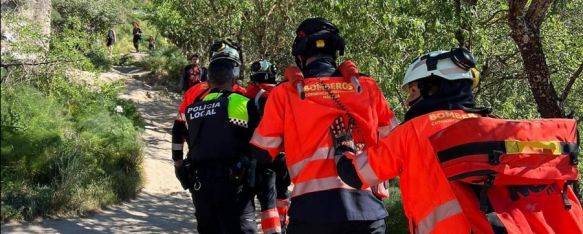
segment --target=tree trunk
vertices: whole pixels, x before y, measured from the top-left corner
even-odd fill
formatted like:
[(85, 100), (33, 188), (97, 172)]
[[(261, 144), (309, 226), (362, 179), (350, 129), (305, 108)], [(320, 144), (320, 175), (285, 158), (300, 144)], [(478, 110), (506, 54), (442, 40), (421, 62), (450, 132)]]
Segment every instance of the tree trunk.
[(547, 64), (540, 37), (540, 27), (544, 19), (546, 13), (550, 6), (550, 0), (531, 0), (527, 10), (525, 7), (529, 1), (525, 0), (509, 0), (509, 4), (508, 23), (511, 29), (511, 35), (519, 50), (523, 61), (523, 66), (533, 95), (538, 107), (538, 111), (543, 118), (556, 118), (565, 117), (563, 110), (560, 107), (560, 101), (552, 83), (550, 79), (550, 72)]

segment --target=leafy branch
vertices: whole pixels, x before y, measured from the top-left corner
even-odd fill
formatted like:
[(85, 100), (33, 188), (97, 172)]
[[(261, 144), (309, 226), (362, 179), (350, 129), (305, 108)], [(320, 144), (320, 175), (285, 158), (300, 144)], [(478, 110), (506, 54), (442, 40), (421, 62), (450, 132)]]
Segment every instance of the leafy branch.
[(583, 71), (583, 61), (579, 66), (579, 67), (569, 79), (569, 80), (565, 88), (564, 89), (560, 98), (561, 104), (563, 104), (568, 96), (576, 79), (580, 76), (582, 71)]

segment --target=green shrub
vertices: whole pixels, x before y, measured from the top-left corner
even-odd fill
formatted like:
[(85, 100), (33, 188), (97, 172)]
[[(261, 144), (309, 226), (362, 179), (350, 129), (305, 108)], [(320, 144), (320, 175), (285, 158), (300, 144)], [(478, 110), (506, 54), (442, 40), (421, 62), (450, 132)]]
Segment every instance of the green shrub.
[(100, 48), (94, 48), (91, 50), (85, 55), (93, 65), (97, 71), (106, 71), (110, 70), (113, 65), (113, 61), (109, 57), (108, 53), (105, 46), (101, 46)]
[[(49, 86), (42, 87), (42, 91), (27, 85), (20, 85), (13, 88), (3, 88), (1, 95), (1, 125), (2, 206), (1, 219), (4, 221), (12, 219), (30, 219), (37, 216), (79, 214), (134, 197), (142, 186), (142, 144), (139, 134), (141, 130), (138, 124), (144, 125), (131, 102), (116, 99), (123, 87), (120, 83), (105, 84), (100, 86), (98, 90), (83, 86), (70, 84), (62, 76), (54, 77)], [(121, 114), (114, 111), (116, 105), (122, 105), (124, 110)]]
[(172, 79), (179, 79), (181, 73), (181, 69), (188, 64), (188, 62), (180, 49), (176, 47), (167, 49), (163, 49), (155, 51), (148, 57), (143, 60), (140, 64), (142, 66), (146, 69), (153, 71), (156, 74), (162, 75), (166, 75)]
[(389, 215), (386, 221), (386, 233), (408, 233), (409, 231), (408, 225), (408, 221), (404, 213), (403, 207), (401, 199), (401, 195), (400, 191), (398, 187), (393, 187), (389, 187), (390, 197), (384, 200), (384, 204), (389, 214)]
[(180, 78), (182, 70), (187, 63), (186, 59), (181, 50), (176, 47), (172, 47), (174, 48), (155, 50), (157, 51), (152, 52), (150, 56), (146, 57), (141, 61), (137, 65), (142, 67), (148, 70), (152, 71), (152, 75), (153, 80), (150, 80), (151, 82), (167, 86), (172, 90), (178, 90)]
[(51, 16), (52, 20), (52, 26), (59, 30), (67, 27), (67, 20), (73, 17), (78, 17), (84, 20), (82, 22), (90, 32), (101, 32), (106, 31), (114, 25), (123, 22), (125, 18), (128, 3), (118, 0), (95, 0), (91, 1), (77, 0), (52, 0), (52, 12)]
[(2, 167), (14, 168), (19, 175), (26, 173), (24, 176), (29, 176), (33, 177), (42, 170), (48, 159), (52, 149), (63, 143), (65, 130), (68, 124), (64, 115), (61, 110), (63, 109), (62, 105), (53, 98), (48, 98), (43, 93), (33, 88), (24, 86), (20, 86), (13, 89), (3, 89), (1, 101), (1, 139)]

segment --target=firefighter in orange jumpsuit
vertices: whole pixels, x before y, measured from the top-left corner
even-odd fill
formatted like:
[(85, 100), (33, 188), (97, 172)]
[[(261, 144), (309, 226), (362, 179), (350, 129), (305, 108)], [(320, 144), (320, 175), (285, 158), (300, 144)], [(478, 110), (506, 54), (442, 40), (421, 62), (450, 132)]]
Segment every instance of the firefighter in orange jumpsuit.
[[(261, 226), (264, 234), (285, 232), (287, 221), (287, 214), (289, 203), (289, 194), (288, 187), (291, 182), (285, 164), (284, 154), (279, 154), (275, 159), (272, 165), (259, 165), (257, 171), (257, 195), (261, 208)], [(276, 85), (276, 80), (277, 70), (276, 66), (267, 60), (262, 59), (252, 63), (250, 67), (251, 69), (250, 81), (246, 88), (246, 95), (249, 99), (254, 101), (260, 115), (263, 114), (264, 107), (270, 92)]]
[[(355, 150), (349, 133), (341, 123), (333, 127), (332, 131), (336, 138), (345, 140), (337, 144), (336, 151), (338, 172), (341, 178), (353, 187), (364, 188), (392, 177), (399, 176), (405, 213), (409, 220), (411, 233), (583, 233), (583, 215), (580, 204), (573, 192), (567, 185), (563, 191), (554, 184), (539, 186), (531, 186), (471, 185), (454, 180), (450, 182), (441, 168), (436, 154), (431, 144), (430, 137), (436, 133), (464, 119), (489, 115), (488, 109), (476, 108), (471, 88), (478, 83), (479, 74), (475, 68), (476, 63), (472, 55), (466, 49), (458, 48), (450, 51), (437, 51), (426, 54), (414, 60), (405, 74), (404, 88), (410, 93), (407, 102), (410, 107), (405, 117), (405, 122), (385, 138), (365, 152), (359, 153)], [(570, 209), (565, 209), (564, 202), (571, 205)]]
[(344, 53), (344, 43), (336, 26), (322, 18), (313, 18), (303, 21), (298, 27), (292, 51), (298, 67), (289, 67), (284, 73), (287, 80), (272, 90), (267, 101), (262, 119), (251, 140), (253, 155), (259, 162), (271, 162), (284, 149), (287, 167), (294, 184), (289, 212), (290, 220), (287, 233), (385, 233), (384, 219), (387, 213), (381, 200), (375, 197), (370, 189), (362, 190), (355, 189), (340, 180), (336, 171), (332, 141), (329, 126), (339, 115), (355, 123), (356, 139), (359, 145), (371, 144), (387, 136), (390, 130), (398, 124), (375, 81), (370, 76), (359, 74), (353, 63), (348, 60), (337, 66), (336, 57)]

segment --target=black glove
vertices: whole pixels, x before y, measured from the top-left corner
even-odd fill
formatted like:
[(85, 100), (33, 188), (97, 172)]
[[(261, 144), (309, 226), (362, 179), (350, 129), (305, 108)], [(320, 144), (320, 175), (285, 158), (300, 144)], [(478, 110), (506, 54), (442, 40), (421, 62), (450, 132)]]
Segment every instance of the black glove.
[(244, 155), (241, 155), (239, 161), (234, 164), (230, 169), (230, 179), (232, 183), (239, 184), (245, 184), (250, 187), (255, 187), (256, 173), (256, 168), (257, 164), (256, 160)]
[(194, 185), (196, 181), (194, 174), (194, 168), (192, 168), (192, 164), (188, 161), (186, 160), (181, 164), (175, 167), (175, 174), (180, 183), (184, 190), (190, 189), (194, 188)]
[(357, 173), (353, 165), (353, 161), (352, 157), (348, 157), (344, 154), (348, 152), (356, 153), (356, 145), (354, 141), (352, 136), (352, 132), (354, 125), (354, 120), (351, 118), (349, 118), (349, 126), (350, 127), (346, 128), (343, 121), (343, 118), (340, 116), (336, 118), (330, 127), (330, 131), (333, 139), (335, 152), (335, 158), (338, 174), (343, 181), (350, 186), (358, 189), (362, 187), (362, 183), (359, 178)]
[(349, 118), (349, 125), (346, 129), (342, 116), (340, 116), (335, 119), (330, 127), (330, 131), (333, 139), (334, 147), (336, 156), (342, 155), (346, 152), (349, 151), (356, 154), (356, 146), (352, 136), (352, 132), (354, 125), (354, 120), (351, 118)]

